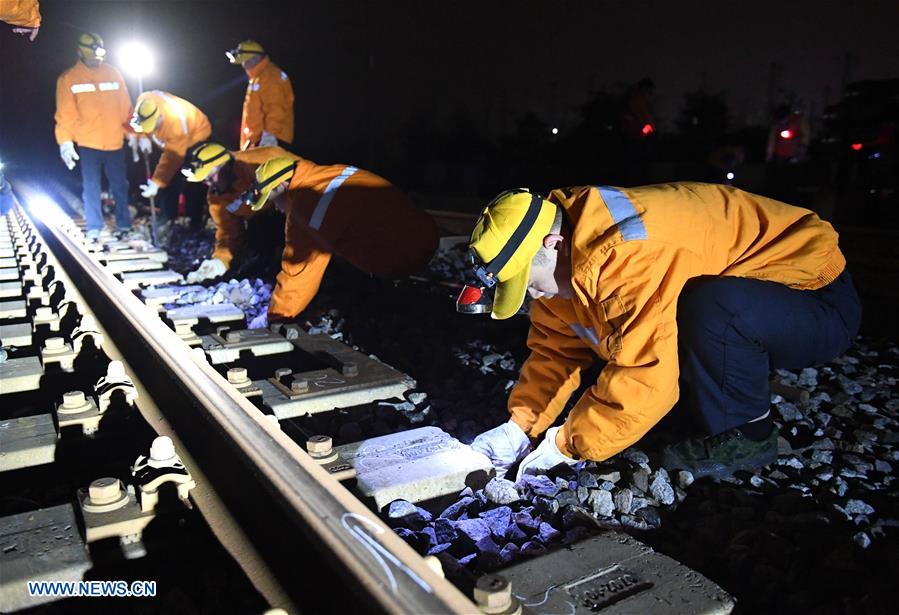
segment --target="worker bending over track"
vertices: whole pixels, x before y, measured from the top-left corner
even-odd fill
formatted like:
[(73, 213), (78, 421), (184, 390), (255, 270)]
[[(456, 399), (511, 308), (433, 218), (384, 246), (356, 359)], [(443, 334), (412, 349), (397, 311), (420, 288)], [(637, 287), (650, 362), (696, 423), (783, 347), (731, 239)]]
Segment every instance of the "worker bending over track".
[[(190, 102), (164, 91), (152, 90), (141, 94), (138, 98), (131, 124), (135, 132), (150, 136), (163, 151), (151, 178), (141, 188), (143, 198), (153, 198), (162, 188), (161, 199), (162, 222), (170, 222), (177, 217), (179, 196), (182, 190), (182, 177), (179, 172), (188, 149), (194, 145), (209, 138), (211, 131), (211, 125), (206, 115)], [(192, 229), (201, 228), (203, 216), (203, 192), (187, 188), (184, 192), (186, 201), (186, 213), (191, 219)]]
[[(580, 187), (553, 190), (547, 200), (522, 189), (501, 194), (484, 209), (470, 239), (477, 279), (460, 294), (457, 305), (461, 312), (487, 311), (486, 288), (495, 287), (492, 317), (505, 320), (519, 311), (527, 291), (536, 299), (530, 306), (529, 355), (508, 401), (511, 421), (478, 436), (471, 446), (489, 456), (501, 475), (520, 460), (519, 476), (582, 459), (602, 461), (638, 442), (678, 401), (701, 418), (705, 434), (664, 448), (663, 466), (691, 471), (696, 476), (727, 476), (737, 470), (758, 468), (776, 460), (778, 435), (770, 415), (769, 372), (772, 368), (796, 369), (835, 358), (847, 349), (858, 331), (862, 311), (833, 227), (807, 210), (724, 186), (694, 183), (675, 183), (634, 188)], [(581, 380), (581, 373), (598, 358), (606, 362), (596, 382), (580, 397), (562, 426), (552, 427)], [(544, 441), (531, 453), (531, 441), (545, 433)]]
[(268, 322), (289, 319), (299, 314), (313, 300), (332, 255), (340, 256), (362, 271), (383, 278), (399, 278), (417, 272), (427, 264), (435, 251), (438, 237), (434, 222), (427, 213), (416, 208), (408, 197), (386, 180), (370, 172), (347, 165), (320, 166), (307, 160), (282, 157), (269, 160), (257, 168), (255, 184), (244, 194), (244, 201), (254, 210), (261, 209), (269, 199), (286, 215), (285, 242), (281, 268), (267, 314), (260, 315), (250, 327), (265, 327)]
[(299, 160), (297, 156), (278, 147), (259, 147), (244, 151), (230, 152), (222, 145), (209, 140), (196, 145), (188, 153), (182, 172), (189, 182), (202, 182), (208, 186), (207, 201), (210, 215), (216, 225), (215, 246), (211, 259), (205, 259), (198, 269), (187, 274), (188, 283), (196, 283), (222, 276), (233, 264), (236, 256), (242, 253), (245, 227), (256, 216), (273, 216), (273, 207), (255, 211), (242, 201), (241, 196), (255, 181), (255, 171), (261, 163), (279, 156)]

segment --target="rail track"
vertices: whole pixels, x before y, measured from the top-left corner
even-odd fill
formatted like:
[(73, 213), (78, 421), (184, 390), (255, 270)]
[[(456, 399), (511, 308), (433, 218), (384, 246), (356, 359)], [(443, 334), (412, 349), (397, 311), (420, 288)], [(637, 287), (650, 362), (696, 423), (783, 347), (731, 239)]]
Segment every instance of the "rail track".
[[(474, 612), (475, 604), (433, 569), (361, 502), (246, 397), (209, 363), (203, 350), (194, 350), (123, 284), (123, 276), (152, 266), (148, 261), (164, 262), (164, 254), (141, 247), (136, 259), (100, 259), (85, 248), (81, 231), (44, 193), (30, 185), (18, 185), (21, 204), (0, 221), (4, 352), (0, 390), (4, 440), (0, 457), (0, 479), (4, 484), (4, 573), (0, 612), (35, 604), (23, 589), (25, 579), (78, 580), (102, 545), (117, 541), (121, 564), (152, 549), (140, 539), (166, 520), (198, 515), (243, 571), (247, 585), (257, 588), (266, 603), (295, 611), (322, 612), (365, 605), (367, 610), (394, 612)], [(139, 457), (150, 455), (155, 436), (167, 436), (195, 487), (185, 489), (184, 472), (161, 476), (164, 486), (141, 487), (141, 471), (131, 471)], [(35, 566), (35, 557), (48, 554), (36, 536), (65, 527), (66, 552), (51, 554), (47, 571)], [(171, 486), (179, 487), (175, 507), (158, 505), (155, 517), (140, 508), (150, 493), (164, 493)], [(114, 519), (90, 513), (121, 497), (129, 501)], [(73, 423), (63, 398), (88, 409)], [(52, 511), (48, 518), (34, 520), (35, 510)], [(109, 477), (114, 486), (93, 481)]]

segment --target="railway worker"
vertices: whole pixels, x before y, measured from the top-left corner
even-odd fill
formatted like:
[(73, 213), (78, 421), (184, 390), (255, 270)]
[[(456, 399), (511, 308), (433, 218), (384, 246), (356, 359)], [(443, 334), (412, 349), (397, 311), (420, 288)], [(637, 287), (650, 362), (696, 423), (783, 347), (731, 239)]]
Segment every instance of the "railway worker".
[(38, 0), (3, 0), (0, 3), (0, 20), (13, 26), (12, 30), (14, 33), (23, 35), (28, 37), (29, 41), (34, 41), (38, 35), (41, 22), (41, 17), (39, 4)]
[(233, 65), (241, 64), (249, 79), (243, 106), (240, 135), (240, 149), (245, 150), (254, 147), (267, 146), (288, 145), (294, 140), (294, 94), (290, 80), (286, 73), (271, 61), (261, 45), (257, 41), (247, 40), (240, 43), (237, 47), (226, 52), (226, 56)]
[(415, 207), (408, 196), (384, 179), (370, 172), (347, 165), (320, 166), (308, 160), (279, 157), (263, 163), (256, 171), (256, 181), (243, 197), (252, 210), (260, 210), (269, 200), (286, 216), (284, 249), (281, 268), (267, 313), (263, 313), (251, 325), (251, 329), (294, 317), (304, 310), (316, 294), (331, 256), (340, 256), (361, 271), (381, 278), (399, 278), (415, 273), (426, 266), (436, 249), (438, 237), (434, 222), (427, 213)]
[[(674, 183), (625, 189), (588, 186), (553, 190), (547, 199), (524, 190), (509, 191), (495, 198), (482, 213), (469, 241), (478, 279), (459, 294), (459, 311), (487, 311), (486, 288), (493, 287), (492, 317), (505, 320), (518, 312), (527, 291), (532, 297), (528, 343), (531, 353), (508, 400), (511, 421), (477, 436), (471, 447), (488, 455), (501, 475), (520, 460), (519, 476), (578, 460), (604, 460), (635, 444), (678, 402), (700, 418), (704, 434), (664, 448), (661, 462), (668, 468), (689, 470), (696, 476), (725, 476), (737, 470), (761, 467), (776, 460), (778, 435), (770, 414), (769, 369), (800, 368), (837, 357), (849, 347), (860, 325), (861, 309), (833, 228), (812, 212), (726, 186), (696, 183)], [(581, 395), (562, 426), (553, 426), (581, 381), (581, 374), (598, 358), (606, 362), (596, 382)], [(543, 435), (543, 441), (531, 452), (531, 441)]]
[(56, 91), (55, 136), (64, 165), (71, 171), (80, 160), (83, 189), (82, 195), (85, 214), (87, 239), (95, 241), (104, 225), (101, 203), (101, 173), (105, 171), (116, 206), (114, 212), (119, 233), (130, 231), (131, 221), (128, 205), (129, 189), (123, 143), (126, 138), (136, 144), (136, 137), (128, 130), (128, 121), (132, 112), (132, 105), (127, 86), (121, 73), (114, 67), (104, 62), (106, 52), (101, 37), (92, 33), (83, 33), (78, 39), (78, 61), (58, 77)]
[(186, 203), (186, 213), (190, 218), (192, 228), (196, 230), (202, 226), (204, 194), (200, 186), (193, 184), (184, 185), (183, 176), (179, 173), (188, 149), (196, 144), (209, 138), (212, 126), (205, 114), (190, 102), (164, 91), (155, 90), (142, 93), (138, 98), (130, 125), (135, 132), (149, 136), (163, 151), (150, 179), (141, 188), (142, 197), (151, 198), (159, 194), (161, 199), (161, 223), (169, 223), (177, 217), (180, 197), (183, 191)]
[(188, 182), (202, 182), (208, 187), (207, 200), (209, 213), (216, 226), (215, 245), (211, 258), (204, 260), (198, 269), (187, 274), (188, 283), (196, 283), (222, 276), (232, 265), (243, 249), (245, 229), (250, 220), (258, 215), (271, 217), (272, 208), (254, 211), (242, 201), (241, 196), (255, 181), (255, 171), (261, 163), (276, 157), (284, 157), (299, 160), (297, 156), (278, 147), (259, 147), (243, 151), (231, 152), (219, 143), (208, 141), (196, 145), (189, 151), (182, 171)]

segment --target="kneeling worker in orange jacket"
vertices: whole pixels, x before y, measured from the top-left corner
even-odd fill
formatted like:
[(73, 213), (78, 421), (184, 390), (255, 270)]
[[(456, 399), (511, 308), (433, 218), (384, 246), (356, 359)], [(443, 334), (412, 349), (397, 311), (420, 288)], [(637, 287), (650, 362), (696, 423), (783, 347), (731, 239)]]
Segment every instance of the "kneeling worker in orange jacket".
[[(486, 289), (495, 288), (492, 317), (506, 319), (518, 312), (527, 291), (536, 299), (530, 306), (529, 356), (509, 399), (510, 422), (479, 435), (471, 446), (489, 456), (502, 475), (519, 460), (519, 477), (580, 459), (605, 460), (637, 442), (678, 402), (701, 417), (705, 435), (664, 448), (662, 465), (691, 471), (696, 476), (722, 476), (775, 461), (778, 435), (770, 415), (769, 369), (800, 368), (838, 356), (848, 348), (860, 325), (861, 309), (833, 228), (812, 212), (729, 187), (691, 182), (632, 188), (580, 187), (553, 190), (547, 199), (522, 189), (501, 194), (484, 210), (469, 241), (477, 279), (460, 294), (456, 307), (463, 312), (487, 311)], [(586, 370), (597, 358), (606, 362), (596, 382), (580, 397), (562, 426), (552, 427)], [(543, 441), (531, 454), (531, 439), (546, 433)]]
[[(149, 198), (156, 196), (161, 189), (165, 189), (161, 195), (163, 222), (174, 219), (177, 215), (178, 199), (182, 186), (181, 169), (187, 150), (194, 145), (209, 138), (212, 126), (205, 114), (188, 101), (163, 91), (154, 90), (142, 93), (137, 100), (131, 123), (133, 131), (150, 136), (163, 151), (151, 178), (141, 188), (142, 197)], [(202, 194), (187, 190), (184, 195), (188, 199), (187, 210), (195, 225), (200, 222), (202, 210)]]
[(256, 182), (243, 198), (255, 210), (260, 209), (269, 199), (286, 215), (285, 242), (282, 264), (267, 315), (263, 314), (251, 327), (267, 326), (268, 320), (277, 321), (294, 317), (307, 307), (316, 294), (328, 263), (333, 255), (340, 256), (362, 271), (382, 278), (397, 278), (413, 274), (426, 266), (436, 249), (438, 237), (435, 223), (427, 213), (415, 207), (409, 198), (386, 180), (370, 172), (347, 165), (321, 166), (304, 159), (284, 158), (271, 159), (257, 168)]
[(17, 34), (21, 34), (28, 37), (30, 41), (34, 41), (38, 34), (41, 23), (41, 17), (39, 4), (38, 0), (2, 0), (0, 3), (0, 20), (14, 26), (12, 31)]
[(189, 151), (182, 171), (188, 182), (202, 182), (208, 186), (207, 201), (210, 215), (216, 225), (215, 246), (211, 258), (205, 260), (196, 271), (187, 274), (188, 283), (195, 283), (221, 276), (232, 266), (235, 256), (239, 255), (243, 247), (243, 237), (246, 224), (261, 211), (255, 211), (242, 201), (241, 196), (255, 181), (255, 172), (260, 164), (273, 158), (282, 157), (299, 160), (297, 156), (279, 147), (260, 147), (244, 151), (230, 152), (222, 145), (209, 140), (196, 145)]

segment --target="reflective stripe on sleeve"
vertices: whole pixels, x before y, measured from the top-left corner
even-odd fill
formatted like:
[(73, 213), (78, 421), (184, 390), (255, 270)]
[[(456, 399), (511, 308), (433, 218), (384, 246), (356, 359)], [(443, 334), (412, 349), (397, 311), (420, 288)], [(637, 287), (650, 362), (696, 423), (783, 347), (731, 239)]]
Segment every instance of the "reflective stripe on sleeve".
[(114, 82), (100, 82), (99, 87), (100, 91), (110, 91), (119, 90), (120, 86), (119, 82), (112, 81)]
[(647, 239), (647, 232), (642, 220), (629, 198), (622, 192), (616, 188), (601, 185), (598, 189), (610, 213), (612, 218), (624, 240)]
[(93, 92), (97, 90), (96, 86), (92, 83), (82, 83), (78, 84), (73, 84), (70, 88), (72, 93), (76, 94), (80, 93)]
[(336, 192), (344, 182), (358, 170), (356, 167), (348, 166), (338, 176), (331, 180), (317, 204), (310, 220), (309, 226), (316, 230), (320, 229), (330, 204)]

